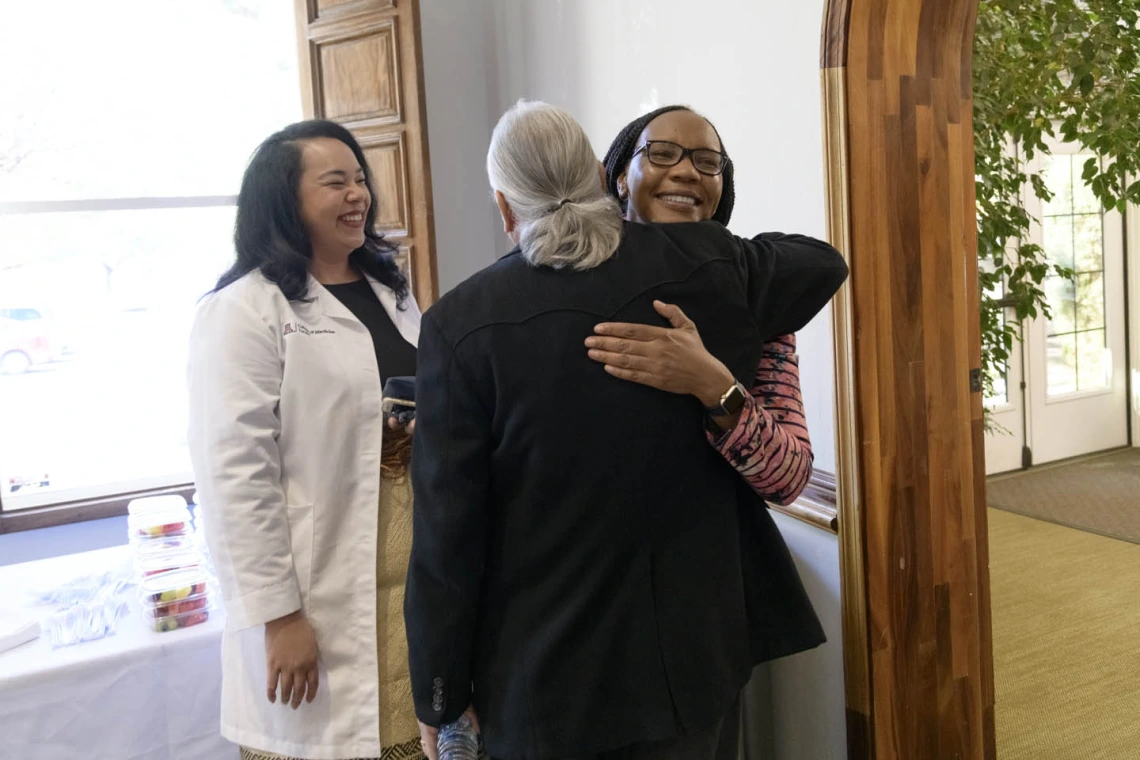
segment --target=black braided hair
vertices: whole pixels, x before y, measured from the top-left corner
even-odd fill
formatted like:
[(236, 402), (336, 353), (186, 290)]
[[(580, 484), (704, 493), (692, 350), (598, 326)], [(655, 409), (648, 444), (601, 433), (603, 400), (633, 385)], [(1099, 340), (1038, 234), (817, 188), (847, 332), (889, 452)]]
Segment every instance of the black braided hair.
[[(686, 105), (671, 105), (659, 108), (636, 119), (625, 126), (613, 141), (604, 158), (608, 191), (619, 200), (624, 213), (629, 202), (620, 198), (617, 185), (617, 178), (625, 172), (631, 160), (641, 134), (650, 123), (659, 116), (674, 111), (685, 110), (701, 116)], [(735, 203), (733, 161), (729, 157), (722, 173), (723, 185), (721, 199), (711, 219), (724, 225), (728, 224)], [(728, 157), (727, 151), (715, 126), (706, 118), (702, 116), (713, 129), (721, 143), (721, 151)]]

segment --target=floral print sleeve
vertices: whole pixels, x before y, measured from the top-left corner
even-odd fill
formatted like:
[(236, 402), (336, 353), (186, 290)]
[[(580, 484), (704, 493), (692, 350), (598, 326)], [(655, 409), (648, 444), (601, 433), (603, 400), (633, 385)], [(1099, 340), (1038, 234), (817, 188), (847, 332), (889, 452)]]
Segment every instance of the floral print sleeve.
[(767, 501), (781, 505), (790, 504), (802, 493), (811, 475), (813, 458), (800, 387), (798, 359), (794, 335), (785, 335), (765, 343), (759, 368), (739, 421), (735, 428), (719, 436), (709, 433), (709, 441), (741, 475), (755, 492)]

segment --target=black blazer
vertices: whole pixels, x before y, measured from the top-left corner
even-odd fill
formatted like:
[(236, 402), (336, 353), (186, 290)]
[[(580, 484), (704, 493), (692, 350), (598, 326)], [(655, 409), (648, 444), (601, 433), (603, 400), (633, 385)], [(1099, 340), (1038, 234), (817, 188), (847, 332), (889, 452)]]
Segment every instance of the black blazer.
[[(757, 540), (778, 545), (809, 617), (815, 620), (782, 541), (759, 499), (745, 499), (740, 475), (706, 442), (703, 411), (698, 400), (615, 379), (587, 357), (583, 342), (600, 320), (665, 324), (652, 308), (653, 298), (677, 304), (696, 322), (706, 347), (746, 384), (754, 377), (765, 338), (800, 330), (832, 296), (848, 273), (842, 257), (826, 244), (801, 236), (770, 235), (750, 241), (732, 236), (718, 223), (627, 225), (616, 255), (593, 271), (575, 272), (529, 266), (516, 250), (445, 295), (423, 318), (418, 354), (416, 431), (413, 450), (414, 533), (405, 605), (413, 695), (419, 720), (434, 725), (454, 720), (473, 701), (490, 754), (505, 758), (554, 758), (594, 752), (699, 730), (721, 718), (748, 677), (758, 651), (749, 619), (779, 626), (758, 608), (771, 588), (746, 589), (742, 575), (762, 567), (751, 554), (743, 566), (741, 548)], [(742, 537), (742, 516), (754, 538)], [(774, 610), (788, 603), (779, 590)]]

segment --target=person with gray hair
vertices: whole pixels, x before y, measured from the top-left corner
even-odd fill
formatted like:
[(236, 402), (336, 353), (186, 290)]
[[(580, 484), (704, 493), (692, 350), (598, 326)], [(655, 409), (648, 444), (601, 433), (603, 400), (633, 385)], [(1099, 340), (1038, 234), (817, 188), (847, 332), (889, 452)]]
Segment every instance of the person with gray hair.
[[(415, 500), (405, 611), (413, 697), (427, 756), (435, 760), (437, 728), (466, 715), (479, 725), (487, 750), (496, 758), (547, 760), (712, 758), (728, 710), (751, 672), (737, 511), (743, 480), (705, 441), (710, 418), (734, 414), (742, 381), (754, 377), (764, 339), (799, 330), (826, 304), (848, 274), (844, 260), (831, 246), (809, 238), (788, 235), (776, 241), (738, 239), (716, 222), (659, 225), (623, 223), (615, 201), (606, 197), (603, 171), (582, 128), (564, 111), (548, 104), (521, 102), (505, 114), (494, 131), (486, 165), (505, 231), (518, 248), (443, 296), (422, 318), (417, 371), (417, 417), (411, 468)], [(608, 322), (673, 325), (696, 337), (737, 379), (714, 404), (617, 379), (581, 350), (597, 324)]]
[(544, 103), (522, 101), (503, 116), (493, 133), (487, 159), (487, 171), (497, 204), (504, 220), (511, 219), (517, 234), (521, 254), (530, 264), (578, 270), (594, 269), (615, 252), (621, 239), (623, 222), (620, 206), (606, 189), (604, 172), (584, 131), (567, 112)]

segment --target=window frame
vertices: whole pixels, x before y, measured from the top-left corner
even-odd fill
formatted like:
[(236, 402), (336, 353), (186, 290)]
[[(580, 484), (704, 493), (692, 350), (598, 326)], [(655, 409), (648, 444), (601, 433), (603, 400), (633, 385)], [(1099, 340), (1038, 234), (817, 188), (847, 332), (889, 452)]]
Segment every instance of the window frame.
[(137, 498), (166, 495), (182, 495), (189, 503), (195, 490), (193, 483), (183, 483), (165, 487), (120, 493), (99, 497), (57, 503), (43, 506), (9, 511), (5, 511), (0, 496), (0, 535), (126, 515), (129, 502)]

